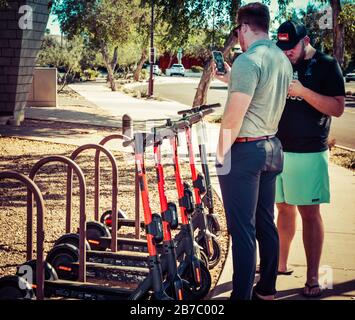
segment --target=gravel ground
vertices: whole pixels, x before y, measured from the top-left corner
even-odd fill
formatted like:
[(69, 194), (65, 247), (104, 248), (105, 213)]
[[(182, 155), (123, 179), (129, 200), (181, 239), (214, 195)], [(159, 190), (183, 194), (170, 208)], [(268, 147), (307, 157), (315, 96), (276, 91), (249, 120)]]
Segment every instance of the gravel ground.
[(330, 153), (330, 158), (331, 162), (332, 162), (348, 169), (355, 171), (355, 152), (349, 150), (345, 150), (340, 148), (334, 147), (332, 147)]
[[(3, 180), (0, 184), (0, 205), (1, 209), (0, 222), (0, 276), (13, 273), (17, 265), (25, 261), (26, 209), (26, 189), (17, 182)], [(42, 192), (45, 202), (46, 209), (45, 228), (45, 251), (49, 250), (56, 239), (65, 232), (65, 166), (55, 163), (42, 168), (35, 180)], [(76, 147), (71, 145), (45, 142), (7, 137), (0, 137), (0, 170), (15, 170), (28, 175), (31, 168), (39, 159), (49, 155), (60, 155), (69, 156)], [(134, 168), (133, 163), (127, 163), (122, 153), (114, 152), (118, 164), (119, 178), (119, 191), (118, 206), (132, 218), (134, 217)], [(87, 219), (92, 220), (94, 216), (93, 211), (93, 195), (94, 191), (93, 184), (93, 159), (94, 151), (87, 151), (78, 157), (77, 162), (84, 172), (87, 183)], [(111, 207), (111, 169), (108, 161), (102, 155), (101, 166), (101, 182), (100, 213)], [(223, 232), (219, 240), (222, 248), (222, 258), (218, 265), (211, 271), (214, 286), (218, 279), (225, 259), (228, 243), (225, 218), (221, 202), (215, 194), (215, 210), (219, 217)], [(159, 199), (155, 182), (155, 171), (151, 163), (147, 162), (148, 181), (150, 189), (151, 201), (150, 201), (153, 212), (159, 212)], [(172, 166), (167, 159), (163, 159), (165, 166), (167, 194), (168, 200), (176, 201), (176, 192)], [(78, 190), (75, 177), (74, 179), (73, 216), (73, 233), (78, 225)], [(182, 167), (182, 172), (188, 174), (190, 169), (185, 163)], [(124, 233), (128, 236), (133, 236), (132, 229), (125, 228)], [(81, 127), (77, 124), (76, 129)]]

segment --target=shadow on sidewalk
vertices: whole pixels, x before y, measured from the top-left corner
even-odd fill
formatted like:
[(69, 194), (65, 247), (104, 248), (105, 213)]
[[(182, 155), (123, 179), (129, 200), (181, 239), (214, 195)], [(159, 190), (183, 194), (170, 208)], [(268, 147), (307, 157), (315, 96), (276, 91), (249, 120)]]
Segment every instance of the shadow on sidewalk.
[(228, 282), (226, 282), (218, 285), (214, 287), (207, 298), (207, 300), (227, 300), (232, 290), (232, 281)]
[[(340, 283), (334, 285), (333, 289), (327, 289), (323, 291), (321, 296), (316, 298), (307, 298), (302, 296), (302, 288), (297, 288), (286, 290), (278, 291), (276, 300), (322, 300), (328, 298), (337, 297), (337, 299), (342, 299), (355, 298), (354, 293), (349, 293), (355, 291), (355, 280), (351, 280), (346, 282)], [(213, 300), (227, 300), (229, 296), (232, 289), (232, 283), (231, 281), (216, 286), (211, 292), (208, 299)]]
[(339, 283), (334, 285), (333, 289), (325, 289), (320, 297), (314, 298), (308, 298), (302, 296), (302, 288), (298, 288), (280, 291), (278, 291), (277, 296), (277, 300), (321, 300), (327, 298), (337, 297), (342, 299), (347, 298), (355, 297), (353, 293), (351, 295), (346, 293), (355, 291), (355, 280), (345, 281), (347, 282)]

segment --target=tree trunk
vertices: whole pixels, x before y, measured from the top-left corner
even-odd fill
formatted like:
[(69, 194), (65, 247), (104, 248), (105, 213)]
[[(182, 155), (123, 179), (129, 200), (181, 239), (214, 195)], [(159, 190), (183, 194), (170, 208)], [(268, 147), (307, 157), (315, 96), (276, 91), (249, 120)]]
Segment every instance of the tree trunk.
[[(198, 106), (204, 104), (206, 104), (207, 94), (210, 85), (212, 72), (211, 64), (212, 58), (211, 60), (210, 58), (205, 67), (198, 86), (193, 103), (193, 107)], [(237, 39), (232, 31), (229, 36), (224, 45), (222, 52), (225, 59), (226, 60), (230, 59), (229, 58), (229, 54), (230, 50), (234, 47), (237, 42)]]
[(61, 87), (57, 90), (57, 93), (61, 93), (62, 92), (64, 88), (67, 84), (68, 75), (70, 74), (71, 70), (71, 68), (68, 68), (67, 72), (65, 74), (62, 79), (61, 83)]
[(169, 55), (169, 61), (168, 68), (167, 69), (171, 68), (172, 60), (173, 62), (174, 55), (170, 54)]
[(111, 61), (110, 61), (108, 52), (106, 44), (103, 42), (101, 42), (101, 52), (108, 72), (108, 78), (110, 85), (110, 87), (112, 91), (116, 91), (116, 86), (114, 78), (113, 70), (111, 66)]
[(340, 0), (330, 0), (331, 7), (332, 7), (333, 29), (333, 52), (334, 56), (337, 60), (341, 67), (343, 67), (344, 59), (344, 25), (339, 23), (338, 18), (341, 11), (341, 7)]
[(113, 71), (114, 74), (115, 70), (115, 69), (117, 65), (118, 59), (118, 47), (116, 47), (115, 46), (114, 51), (113, 57), (111, 63), (111, 67)]
[(141, 72), (143, 65), (147, 58), (147, 52), (146, 48), (142, 50), (141, 57), (139, 61), (136, 69), (134, 73), (134, 79), (135, 81), (139, 81)]

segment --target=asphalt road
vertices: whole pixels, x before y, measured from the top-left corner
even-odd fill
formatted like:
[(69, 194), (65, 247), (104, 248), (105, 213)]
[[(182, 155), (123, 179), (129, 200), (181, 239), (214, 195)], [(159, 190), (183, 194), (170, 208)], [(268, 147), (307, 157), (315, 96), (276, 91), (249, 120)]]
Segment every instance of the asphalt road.
[[(154, 95), (167, 99), (173, 100), (188, 105), (192, 105), (198, 83), (198, 80), (192, 80), (186, 84), (186, 79), (181, 79), (181, 82), (170, 83), (159, 83), (160, 81), (164, 81), (164, 78), (157, 81), (154, 87)], [(350, 148), (355, 149), (355, 108), (347, 107), (343, 115), (339, 118), (333, 118), (332, 123), (330, 137), (331, 139), (336, 138), (336, 144)], [(225, 104), (227, 96), (227, 86), (218, 82), (213, 82), (208, 92), (207, 103), (216, 103), (220, 102), (223, 106)], [(350, 90), (354, 91), (355, 83), (352, 82), (346, 85), (346, 90)], [(223, 112), (222, 108), (218, 112), (219, 113)]]

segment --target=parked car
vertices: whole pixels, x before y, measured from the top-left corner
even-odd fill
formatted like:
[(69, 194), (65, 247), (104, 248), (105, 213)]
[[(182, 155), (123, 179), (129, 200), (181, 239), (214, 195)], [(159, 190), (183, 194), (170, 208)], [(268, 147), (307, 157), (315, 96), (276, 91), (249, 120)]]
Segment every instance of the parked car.
[(347, 74), (345, 77), (346, 82), (355, 81), (355, 70), (352, 72)]
[(176, 75), (185, 76), (185, 69), (183, 65), (181, 64), (173, 64), (170, 69), (166, 69), (166, 74), (167, 76), (171, 76)]
[[(162, 74), (162, 72), (158, 65), (155, 65), (154, 63), (153, 68), (153, 74), (158, 76)], [(150, 71), (150, 67), (149, 63), (146, 67), (146, 69), (149, 73)]]

